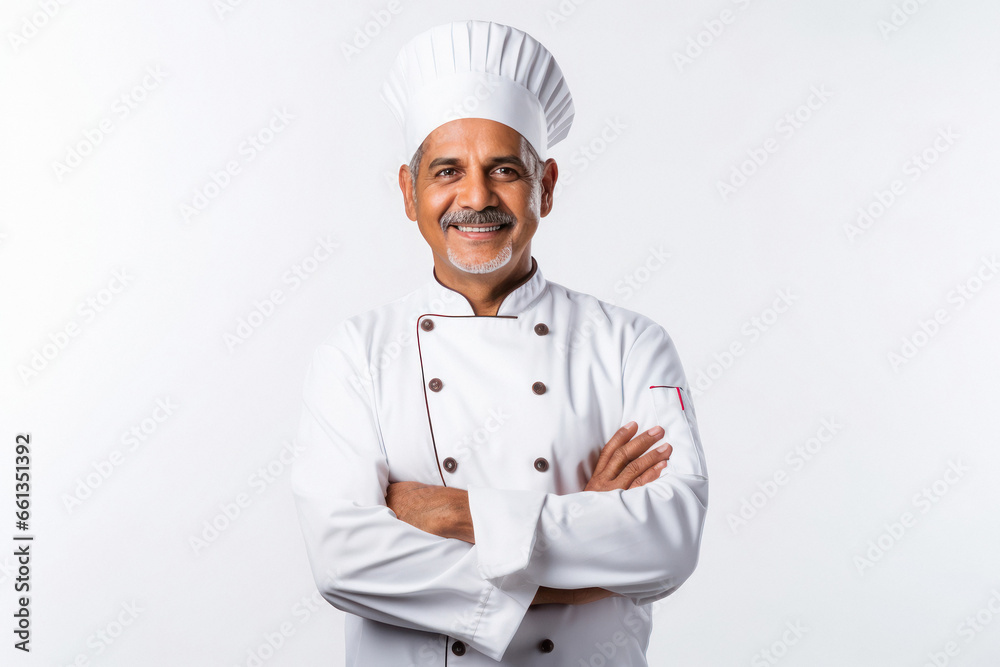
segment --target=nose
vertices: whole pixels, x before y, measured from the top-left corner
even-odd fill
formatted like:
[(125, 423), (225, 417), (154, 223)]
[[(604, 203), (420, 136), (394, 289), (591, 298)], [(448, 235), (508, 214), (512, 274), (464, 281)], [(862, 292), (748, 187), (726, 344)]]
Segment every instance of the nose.
[(497, 207), (501, 201), (493, 189), (488, 175), (477, 169), (468, 171), (458, 184), (458, 193), (456, 197), (456, 204), (463, 208), (479, 211), (491, 206)]

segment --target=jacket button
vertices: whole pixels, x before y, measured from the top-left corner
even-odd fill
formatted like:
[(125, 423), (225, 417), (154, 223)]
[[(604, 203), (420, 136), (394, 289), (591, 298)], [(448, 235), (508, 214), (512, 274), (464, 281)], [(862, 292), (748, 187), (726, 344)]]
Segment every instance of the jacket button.
[(548, 470), (549, 465), (546, 459), (539, 457), (534, 462), (534, 468), (540, 472), (544, 472)]
[(425, 319), (421, 321), (421, 329), (425, 331), (430, 331), (434, 328), (434, 324), (433, 320), (429, 319)]
[(429, 381), (428, 385), (431, 390), (435, 392), (440, 391), (443, 385), (442, 381), (437, 378), (433, 378)]
[(540, 382), (535, 382), (532, 386), (532, 391), (536, 394), (540, 395), (545, 393), (546, 389), (544, 383)]
[(451, 457), (444, 458), (443, 465), (446, 472), (453, 473), (457, 469), (458, 463), (455, 459)]
[(541, 641), (538, 646), (539, 650), (543, 653), (551, 653), (554, 649), (554, 642), (550, 639), (546, 638)]
[(534, 326), (534, 331), (537, 335), (542, 336), (546, 335), (549, 331), (548, 327), (543, 323), (539, 323)]
[(466, 645), (461, 641), (456, 641), (452, 646), (452, 651), (455, 655), (460, 656), (464, 655), (466, 652)]

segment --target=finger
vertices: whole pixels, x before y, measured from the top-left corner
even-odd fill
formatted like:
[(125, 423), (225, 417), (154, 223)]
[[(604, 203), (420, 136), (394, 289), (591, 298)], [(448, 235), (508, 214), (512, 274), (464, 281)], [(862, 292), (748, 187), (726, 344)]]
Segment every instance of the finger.
[(616, 449), (609, 461), (607, 470), (615, 478), (632, 462), (663, 436), (664, 432), (661, 426), (656, 426), (636, 436), (633, 440)]
[(594, 471), (594, 475), (600, 473), (608, 463), (616, 451), (622, 446), (629, 442), (638, 428), (638, 424), (633, 420), (627, 424), (623, 425), (611, 438), (602, 449)]
[(668, 460), (660, 460), (642, 474), (637, 477), (628, 487), (630, 489), (639, 487), (656, 480), (660, 477), (662, 471), (668, 464)]
[(665, 443), (652, 450), (636, 458), (628, 464), (624, 468), (616, 480), (621, 488), (630, 488), (631, 483), (637, 478), (646, 473), (651, 468), (662, 461), (668, 459), (672, 451), (672, 446), (667, 443)]

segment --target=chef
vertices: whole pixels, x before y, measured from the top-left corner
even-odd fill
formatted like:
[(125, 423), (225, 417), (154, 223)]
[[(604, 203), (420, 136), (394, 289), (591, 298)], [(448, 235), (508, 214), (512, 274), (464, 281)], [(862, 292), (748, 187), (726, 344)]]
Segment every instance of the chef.
[(677, 350), (663, 326), (642, 315), (546, 280), (530, 245), (540, 220), (551, 211), (558, 168), (546, 151), (568, 134), (575, 110), (566, 82), (552, 55), (529, 34), (494, 22), (464, 21), (431, 28), (403, 46), (382, 93), (403, 128), (406, 153), (414, 159), (398, 171), (405, 211), (433, 251), (430, 279), (398, 300), (344, 320), (316, 350), (306, 377), (299, 438), (304, 451), (294, 465), (292, 483), (307, 553), (320, 593), (345, 615), (347, 666), (643, 666), (652, 625), (649, 605), (677, 590), (696, 567), (707, 505), (708, 481), (695, 412)]

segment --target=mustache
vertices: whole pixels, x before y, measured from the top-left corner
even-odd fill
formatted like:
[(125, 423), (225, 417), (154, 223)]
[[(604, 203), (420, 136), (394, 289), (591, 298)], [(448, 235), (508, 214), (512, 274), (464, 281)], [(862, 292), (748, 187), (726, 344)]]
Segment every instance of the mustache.
[(453, 224), (465, 225), (483, 225), (490, 226), (504, 224), (516, 224), (516, 217), (495, 207), (487, 207), (481, 211), (469, 210), (450, 211), (441, 217), (440, 222), (443, 230)]

